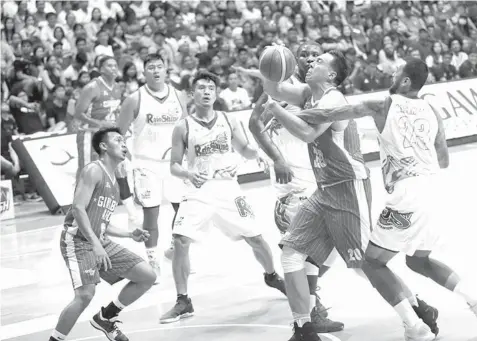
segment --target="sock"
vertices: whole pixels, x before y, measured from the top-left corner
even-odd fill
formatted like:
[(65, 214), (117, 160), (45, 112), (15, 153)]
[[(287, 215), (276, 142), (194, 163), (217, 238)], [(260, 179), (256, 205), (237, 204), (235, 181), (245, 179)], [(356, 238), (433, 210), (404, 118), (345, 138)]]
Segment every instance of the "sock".
[(405, 299), (393, 307), (400, 317), (405, 324), (409, 327), (413, 327), (415, 326), (421, 321), (413, 309), (409, 301)]
[(127, 198), (122, 200), (122, 202), (126, 208), (129, 217), (132, 218), (136, 217), (137, 214), (133, 199), (132, 195)]
[(411, 306), (416, 307), (420, 306), (419, 305), (418, 300), (417, 302), (417, 297), (415, 296), (411, 296), (413, 297), (408, 298), (409, 302), (410, 302)]
[(156, 260), (156, 249), (155, 247), (153, 248), (147, 248), (146, 251), (147, 256), (149, 261)]
[(66, 340), (66, 335), (65, 335), (61, 333), (56, 330), (55, 329), (52, 333), (49, 341), (61, 341)]
[(296, 324), (297, 322), (298, 327), (303, 327), (303, 325), (307, 322), (311, 322), (311, 319), (308, 313), (306, 315), (293, 312), (293, 319)]
[(121, 311), (121, 310), (125, 308), (125, 306), (117, 299), (116, 299), (110, 303), (103, 311), (103, 314), (102, 314), (105, 319), (110, 319), (117, 316)]
[(310, 295), (310, 313), (312, 312), (316, 305), (316, 296), (314, 295)]
[(468, 304), (472, 307), (476, 305), (477, 305), (477, 285), (473, 285), (473, 284), (466, 280), (461, 280), (456, 286), (454, 289), (454, 292), (464, 298)]
[(267, 278), (271, 278), (276, 276), (276, 274), (277, 276), (276, 271), (271, 272), (273, 273), (266, 273)]
[(177, 295), (177, 299), (186, 300), (188, 299), (188, 294), (186, 293), (184, 294), (179, 294)]

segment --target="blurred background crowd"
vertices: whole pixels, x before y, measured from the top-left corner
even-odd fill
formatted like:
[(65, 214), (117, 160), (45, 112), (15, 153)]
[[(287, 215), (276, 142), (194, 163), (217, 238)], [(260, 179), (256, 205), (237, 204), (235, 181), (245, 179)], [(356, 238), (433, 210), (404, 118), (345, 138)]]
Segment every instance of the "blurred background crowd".
[(294, 53), (301, 43), (307, 41), (317, 41), (324, 51), (338, 48), (347, 56), (352, 72), (341, 90), (348, 95), (381, 90), (389, 87), (393, 73), (403, 62), (403, 57), (412, 56), (424, 59), (430, 68), (429, 83), (449, 81), (477, 76), (477, 2), (439, 1), (324, 1), (320, 0), (298, 1), (253, 1), (235, 0), (197, 1), (120, 1), (98, 0), (81, 1), (3, 0), (1, 11), (1, 139), (2, 156), (15, 163), (9, 143), (15, 134), (31, 134), (44, 131), (75, 131), (74, 108), (81, 88), (99, 74), (97, 67), (99, 58), (103, 55), (113, 56), (117, 60), (120, 73), (117, 80), (122, 86), (124, 97), (143, 85), (143, 60), (148, 53), (158, 52), (163, 56), (168, 68), (168, 81), (180, 91), (189, 92), (192, 78), (199, 68), (205, 68), (220, 76), (222, 83), (218, 107), (229, 112), (251, 108), (262, 92), (260, 81), (235, 74), (231, 66), (258, 68), (258, 58), (265, 47), (274, 43), (287, 45)]

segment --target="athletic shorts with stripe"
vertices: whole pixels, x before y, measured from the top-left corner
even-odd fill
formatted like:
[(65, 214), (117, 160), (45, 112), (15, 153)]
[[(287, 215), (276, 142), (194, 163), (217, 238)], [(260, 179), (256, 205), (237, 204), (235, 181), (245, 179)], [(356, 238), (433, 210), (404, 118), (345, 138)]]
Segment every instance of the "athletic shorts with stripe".
[(98, 284), (101, 279), (112, 285), (124, 279), (124, 275), (131, 269), (138, 264), (145, 260), (122, 246), (108, 239), (102, 244), (111, 262), (112, 268), (107, 271), (101, 270), (97, 266), (91, 243), (75, 236), (65, 231), (61, 233), (60, 246), (62, 255), (68, 268), (74, 289), (90, 284)]
[(289, 247), (308, 256), (310, 260), (318, 266), (323, 265), (335, 247), (349, 268), (361, 268), (364, 253), (368, 244), (371, 232), (371, 185), (369, 179), (347, 181), (332, 186), (319, 188), (311, 197), (302, 204), (290, 227), (281, 240), (280, 245)]

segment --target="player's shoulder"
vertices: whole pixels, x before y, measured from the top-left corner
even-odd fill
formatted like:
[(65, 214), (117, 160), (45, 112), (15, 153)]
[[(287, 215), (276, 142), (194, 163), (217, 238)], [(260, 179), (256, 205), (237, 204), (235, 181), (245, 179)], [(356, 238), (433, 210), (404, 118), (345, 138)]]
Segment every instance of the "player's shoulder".
[(102, 180), (103, 170), (97, 161), (95, 161), (88, 164), (81, 170), (80, 177), (83, 181), (83, 182), (92, 183), (97, 183), (101, 181)]

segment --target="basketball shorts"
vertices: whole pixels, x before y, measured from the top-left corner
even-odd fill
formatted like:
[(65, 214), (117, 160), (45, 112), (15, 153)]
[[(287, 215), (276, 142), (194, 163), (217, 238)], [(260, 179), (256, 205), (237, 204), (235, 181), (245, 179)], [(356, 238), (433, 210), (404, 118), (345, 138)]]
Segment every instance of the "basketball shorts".
[[(82, 169), (88, 164), (99, 159), (99, 155), (95, 151), (92, 146), (92, 137), (94, 132), (86, 130), (82, 130), (77, 132), (76, 138), (78, 154), (78, 165), (77, 180)], [(128, 161), (126, 160), (120, 164), (116, 170), (116, 177), (120, 178), (122, 177), (126, 177), (127, 175), (128, 166), (127, 165)]]
[(413, 255), (416, 250), (432, 251), (439, 241), (440, 231), (440, 218), (443, 211), (439, 206), (438, 198), (441, 198), (437, 190), (440, 186), (436, 176), (421, 176), (408, 178), (400, 181), (395, 184), (393, 192), (387, 195), (386, 202), (386, 206), (379, 217), (370, 239), (373, 243), (386, 249), (398, 252), (403, 252), (409, 255)]
[(319, 267), (324, 264), (335, 248), (349, 268), (361, 268), (364, 253), (368, 244), (371, 231), (371, 185), (369, 179), (348, 181), (328, 187), (321, 187), (308, 199), (303, 203), (291, 224), (289, 229), (282, 238), (280, 245), (289, 247), (308, 256), (310, 261)]
[(103, 246), (111, 262), (112, 268), (105, 271), (96, 264), (95, 256), (93, 252), (91, 243), (83, 240), (65, 231), (61, 233), (60, 246), (62, 255), (68, 268), (74, 289), (90, 284), (98, 284), (101, 279), (112, 285), (122, 280), (128, 271), (140, 263), (145, 260), (122, 246), (108, 239), (107, 238)]
[(262, 234), (257, 228), (254, 212), (235, 179), (230, 180), (210, 180), (204, 183), (201, 188), (190, 191), (182, 202), (178, 211), (174, 225), (174, 234), (185, 236), (197, 242), (202, 241), (207, 235), (212, 225), (219, 229), (223, 234), (232, 240), (239, 240), (245, 237), (254, 237)]
[(174, 176), (170, 172), (170, 163), (146, 160), (133, 159), (133, 168), (134, 190), (136, 199), (142, 207), (148, 208), (157, 206), (168, 203), (180, 203), (185, 193), (185, 187), (184, 180)]

